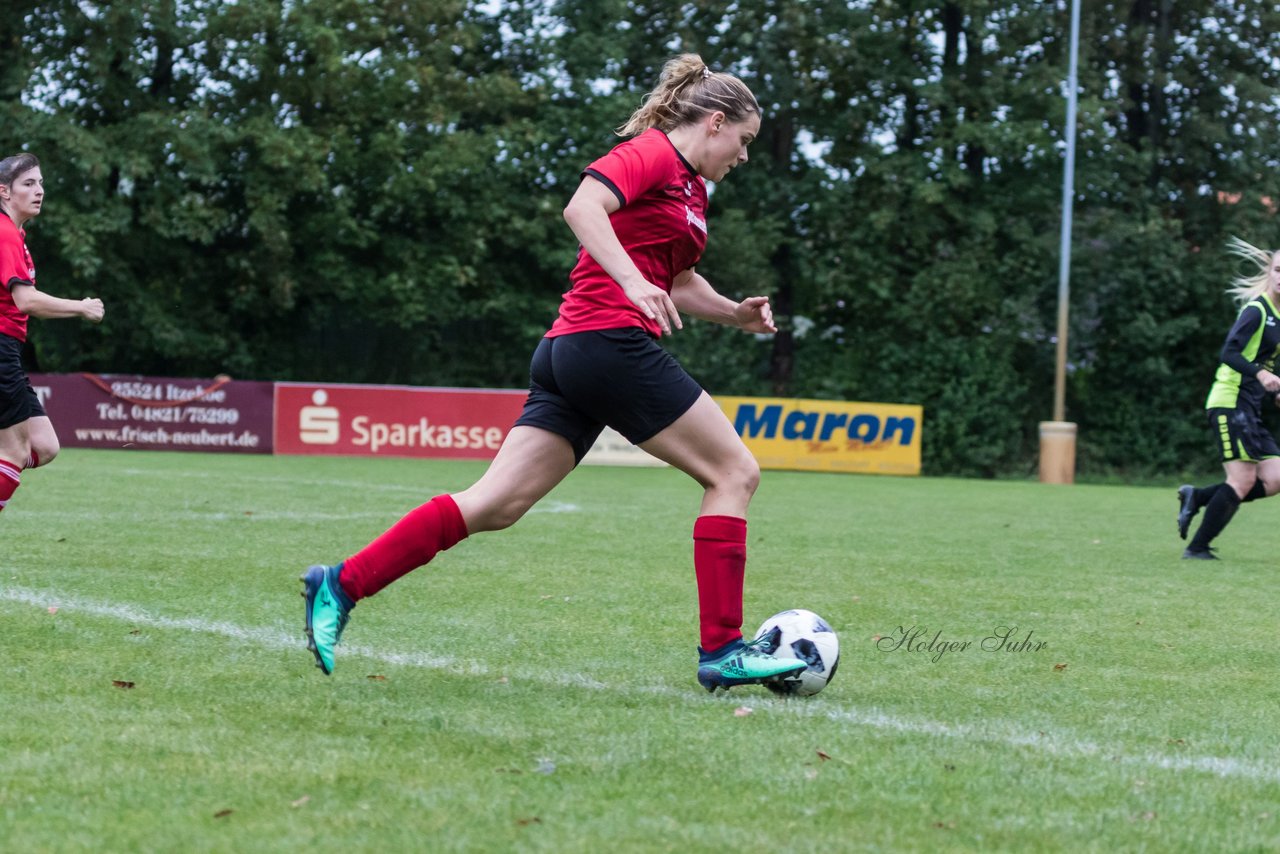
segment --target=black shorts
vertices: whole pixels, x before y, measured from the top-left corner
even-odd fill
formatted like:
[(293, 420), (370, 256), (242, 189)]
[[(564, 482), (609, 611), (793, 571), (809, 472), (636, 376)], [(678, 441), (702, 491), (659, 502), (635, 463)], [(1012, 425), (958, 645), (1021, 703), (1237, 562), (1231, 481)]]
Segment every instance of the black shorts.
[(530, 394), (516, 425), (535, 426), (563, 436), (572, 444), (576, 461), (581, 461), (605, 426), (613, 428), (634, 444), (641, 444), (672, 424), (692, 406), (703, 390), (653, 338), (638, 327), (576, 333), (542, 339), (532, 357), (530, 369)]
[(8, 335), (0, 333), (0, 430), (46, 414), (23, 368), (21, 361), (22, 342)]
[(1223, 461), (1237, 461), (1256, 462), (1280, 456), (1280, 447), (1262, 422), (1260, 414), (1246, 409), (1215, 408), (1207, 410), (1210, 426)]

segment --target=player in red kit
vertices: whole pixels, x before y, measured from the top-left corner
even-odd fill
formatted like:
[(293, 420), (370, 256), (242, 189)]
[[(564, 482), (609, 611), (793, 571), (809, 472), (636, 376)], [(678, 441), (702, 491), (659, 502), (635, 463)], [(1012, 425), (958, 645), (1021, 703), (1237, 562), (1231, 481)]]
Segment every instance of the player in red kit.
[(563, 215), (581, 245), (557, 319), (532, 356), (530, 393), (523, 411), (482, 479), (458, 494), (438, 496), (411, 512), (364, 549), (337, 566), (312, 565), (303, 575), (308, 645), (324, 674), (332, 673), (334, 652), (354, 604), (472, 534), (510, 527), (575, 468), (606, 424), (643, 449), (693, 477), (705, 489), (693, 534), (700, 617), (698, 680), (708, 690), (784, 679), (806, 668), (801, 660), (770, 656), (741, 636), (747, 509), (759, 481), (759, 466), (716, 403), (657, 342), (682, 326), (680, 312), (756, 333), (776, 332), (767, 296), (756, 296), (737, 302), (718, 294), (695, 269), (706, 242), (707, 180), (719, 182), (748, 159), (748, 147), (760, 128), (761, 110), (750, 90), (734, 75), (712, 72), (698, 56), (685, 54), (665, 64), (658, 84), (618, 133), (631, 137), (588, 166)]
[(41, 212), (44, 198), (43, 180), (37, 157), (24, 153), (0, 160), (0, 256), (0, 512), (5, 508), (20, 484), (22, 470), (50, 463), (60, 448), (56, 433), (21, 364), (21, 348), (26, 339), (28, 317), (49, 318), (82, 317), (97, 324), (105, 312), (100, 299), (67, 300), (48, 295), (37, 288), (35, 266), (26, 244), (23, 226)]

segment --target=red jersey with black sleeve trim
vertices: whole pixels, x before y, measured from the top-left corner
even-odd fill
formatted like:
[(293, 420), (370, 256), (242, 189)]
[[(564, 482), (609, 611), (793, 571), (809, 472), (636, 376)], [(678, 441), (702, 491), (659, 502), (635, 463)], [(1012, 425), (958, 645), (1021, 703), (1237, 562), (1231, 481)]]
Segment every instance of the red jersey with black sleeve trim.
[[(676, 149), (665, 133), (653, 128), (622, 143), (584, 169), (584, 174), (600, 181), (616, 195), (622, 206), (610, 215), (610, 222), (622, 246), (646, 280), (670, 293), (675, 275), (694, 266), (700, 258), (707, 240), (706, 217), (708, 197), (704, 180)], [(657, 338), (661, 328), (626, 297), (620, 285), (580, 246), (576, 265), (570, 274), (571, 288), (563, 297), (559, 315), (546, 337), (578, 332), (639, 326)]]
[(15, 286), (35, 285), (35, 265), (25, 243), (25, 233), (6, 215), (0, 213), (0, 332), (21, 341), (26, 341), (28, 315), (20, 311), (13, 300), (12, 290)]

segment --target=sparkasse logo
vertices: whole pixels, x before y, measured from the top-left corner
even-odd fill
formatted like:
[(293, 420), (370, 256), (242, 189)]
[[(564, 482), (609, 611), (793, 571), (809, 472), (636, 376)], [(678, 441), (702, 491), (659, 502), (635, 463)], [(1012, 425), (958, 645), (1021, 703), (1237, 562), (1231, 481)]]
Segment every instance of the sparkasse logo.
[(326, 405), (328, 401), (327, 391), (316, 389), (312, 395), (313, 406), (302, 407), (299, 411), (299, 438), (303, 444), (322, 445), (338, 444), (340, 434), (339, 410), (335, 407)]

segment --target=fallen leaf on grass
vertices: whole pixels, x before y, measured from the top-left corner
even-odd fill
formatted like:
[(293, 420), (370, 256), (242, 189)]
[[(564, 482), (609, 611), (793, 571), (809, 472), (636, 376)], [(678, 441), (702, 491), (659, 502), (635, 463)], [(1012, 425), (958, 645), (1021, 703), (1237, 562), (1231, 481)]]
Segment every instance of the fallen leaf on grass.
[(135, 687), (135, 683), (133, 681), (117, 680), (113, 680), (112, 684), (115, 687), (123, 689), (131, 689)]
[(819, 749), (816, 752), (820, 760), (825, 761), (831, 760), (832, 757), (824, 751)]
[(745, 706), (739, 706), (734, 711), (734, 717), (745, 717), (753, 713), (753, 709)]
[(139, 635), (141, 634), (141, 630), (136, 628), (129, 631), (130, 636), (131, 635)]
[(296, 800), (292, 801), (290, 805), (293, 808), (297, 808), (302, 806), (306, 804), (310, 799), (310, 795), (304, 795)]
[(945, 822), (940, 821), (933, 823), (933, 827), (941, 829), (955, 829), (956, 825), (955, 821)]
[(1183, 746), (1187, 743), (1185, 739), (1181, 738), (1173, 738), (1168, 740), (1168, 744)]
[(1054, 671), (1064, 671), (1069, 666), (1065, 663), (1058, 663), (1054, 665)]
[(215, 813), (213, 817), (216, 819), (224, 818), (232, 814), (235, 811), (231, 809), (224, 809)]
[(367, 679), (374, 681), (387, 681), (387, 677), (383, 675), (375, 674), (371, 674), (367, 676)]
[(517, 819), (517, 824), (521, 826), (527, 826), (531, 824), (541, 824), (542, 822), (540, 818), (534, 815), (533, 817)]

